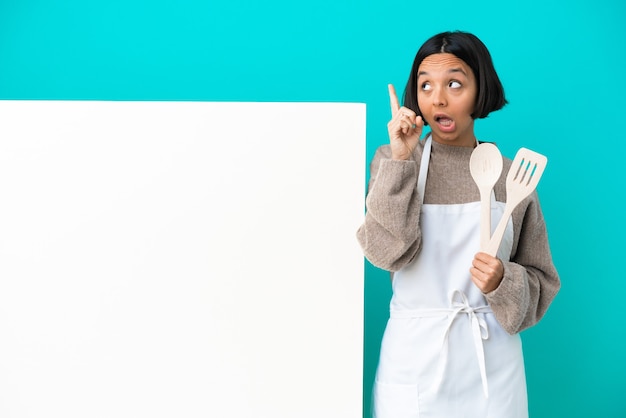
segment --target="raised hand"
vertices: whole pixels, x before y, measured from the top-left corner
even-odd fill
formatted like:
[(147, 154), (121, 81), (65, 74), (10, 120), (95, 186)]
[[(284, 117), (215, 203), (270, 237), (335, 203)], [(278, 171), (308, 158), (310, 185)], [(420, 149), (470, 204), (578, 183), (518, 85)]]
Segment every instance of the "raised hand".
[(392, 158), (398, 160), (406, 160), (410, 159), (414, 149), (416, 147), (422, 132), (424, 124), (421, 116), (417, 116), (415, 112), (410, 109), (400, 105), (398, 99), (394, 86), (391, 84), (388, 85), (392, 117), (388, 124), (388, 129), (390, 141)]

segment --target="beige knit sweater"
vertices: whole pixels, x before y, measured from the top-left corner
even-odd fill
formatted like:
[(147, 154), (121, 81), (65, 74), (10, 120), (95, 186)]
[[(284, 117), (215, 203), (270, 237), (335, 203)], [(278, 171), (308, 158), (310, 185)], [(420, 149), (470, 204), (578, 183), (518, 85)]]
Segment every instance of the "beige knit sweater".
[[(421, 234), (419, 226), (419, 218), (421, 206), (416, 187), (420, 161), (425, 141), (420, 141), (411, 160), (405, 161), (392, 160), (389, 145), (378, 148), (371, 164), (371, 175), (366, 203), (367, 210), (364, 222), (357, 232), (357, 236), (366, 257), (374, 266), (391, 271), (398, 271), (410, 262), (419, 254), (421, 247)], [(536, 191), (518, 205), (513, 214), (514, 241), (510, 261), (504, 262), (504, 277), (499, 287), (485, 296), (497, 319), (504, 329), (511, 334), (517, 333), (537, 323), (545, 313), (560, 287), (560, 279), (551, 258), (546, 227)], [(445, 145), (433, 142), (424, 199), (424, 204), (451, 204), (466, 203), (480, 200), (479, 191), (470, 174), (469, 161), (473, 148)], [(506, 202), (506, 175), (512, 162), (505, 158), (502, 176), (494, 188), (497, 201)]]

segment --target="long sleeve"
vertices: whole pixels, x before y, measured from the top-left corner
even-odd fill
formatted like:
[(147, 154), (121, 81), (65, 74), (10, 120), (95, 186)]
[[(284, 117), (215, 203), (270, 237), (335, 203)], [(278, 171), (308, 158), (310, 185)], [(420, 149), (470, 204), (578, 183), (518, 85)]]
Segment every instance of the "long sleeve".
[(375, 266), (390, 271), (396, 271), (408, 264), (418, 252), (420, 247), (420, 231), (418, 226), (421, 204), (416, 190), (417, 178), (417, 164), (414, 160), (402, 161), (391, 160), (389, 147), (382, 147), (377, 150), (370, 167), (370, 179), (366, 204), (367, 211), (364, 222), (357, 232), (357, 237), (367, 259)]
[[(424, 146), (421, 142), (410, 161), (391, 161), (389, 146), (384, 146), (378, 149), (370, 167), (371, 174), (366, 205), (367, 210), (364, 222), (356, 234), (366, 257), (373, 265), (389, 271), (397, 271), (407, 265), (419, 254), (421, 247), (421, 233), (419, 222), (421, 208), (420, 197), (416, 189), (418, 173), (418, 166)], [(515, 334), (536, 324), (543, 316), (560, 288), (560, 279), (552, 260), (548, 239), (548, 234), (537, 193), (534, 192), (517, 206), (512, 215), (514, 235), (512, 252), (509, 261), (503, 261), (504, 275), (499, 287), (485, 296), (498, 321), (508, 333)], [(480, 201), (479, 193), (469, 170), (470, 149), (433, 143), (424, 199), (425, 204), (454, 204)], [(506, 175), (512, 163), (511, 159), (504, 159), (503, 173), (493, 189), (498, 202), (506, 202)]]
[(488, 302), (502, 327), (510, 334), (517, 333), (534, 325), (542, 318), (560, 288), (560, 279), (552, 260), (548, 239), (547, 231), (536, 192), (524, 202), (524, 204), (514, 210), (513, 217), (516, 232), (515, 242), (510, 261), (504, 263), (504, 277), (498, 288), (485, 295)]

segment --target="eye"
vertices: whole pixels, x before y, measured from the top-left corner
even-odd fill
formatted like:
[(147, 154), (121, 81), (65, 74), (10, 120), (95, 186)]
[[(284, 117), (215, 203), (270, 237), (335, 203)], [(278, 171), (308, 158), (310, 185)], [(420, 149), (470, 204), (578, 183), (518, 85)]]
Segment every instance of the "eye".
[(424, 82), (423, 84), (422, 82), (421, 88), (423, 91), (427, 91), (431, 90), (431, 86), (429, 82)]
[(454, 81), (450, 81), (449, 86), (450, 87), (454, 89), (457, 89), (461, 87), (461, 83), (457, 81), (453, 80)]

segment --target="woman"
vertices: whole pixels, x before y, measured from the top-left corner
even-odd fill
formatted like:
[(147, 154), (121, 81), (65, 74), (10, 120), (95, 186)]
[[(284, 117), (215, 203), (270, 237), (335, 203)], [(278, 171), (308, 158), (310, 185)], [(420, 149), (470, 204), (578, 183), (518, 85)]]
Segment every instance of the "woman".
[[(480, 196), (469, 172), (469, 158), (478, 142), (474, 132), (474, 121), (502, 108), (506, 103), (503, 89), (486, 46), (474, 35), (463, 32), (446, 32), (434, 36), (425, 42), (416, 55), (405, 91), (404, 106), (400, 106), (393, 86), (389, 86), (392, 118), (388, 125), (390, 144), (379, 148), (372, 162), (365, 220), (357, 234), (365, 255), (374, 265), (393, 272), (390, 318), (383, 338), (374, 391), (374, 413), (377, 418), (432, 417), (528, 417), (524, 366), (519, 332), (537, 323), (544, 314), (560, 287), (560, 281), (550, 255), (546, 228), (536, 192), (525, 199), (514, 211), (496, 258), (479, 251)], [(506, 199), (505, 180), (511, 161), (505, 158), (503, 174), (495, 186), (492, 198), (492, 219), (495, 226), (502, 215)], [(420, 139), (425, 124), (431, 127), (425, 139)]]

